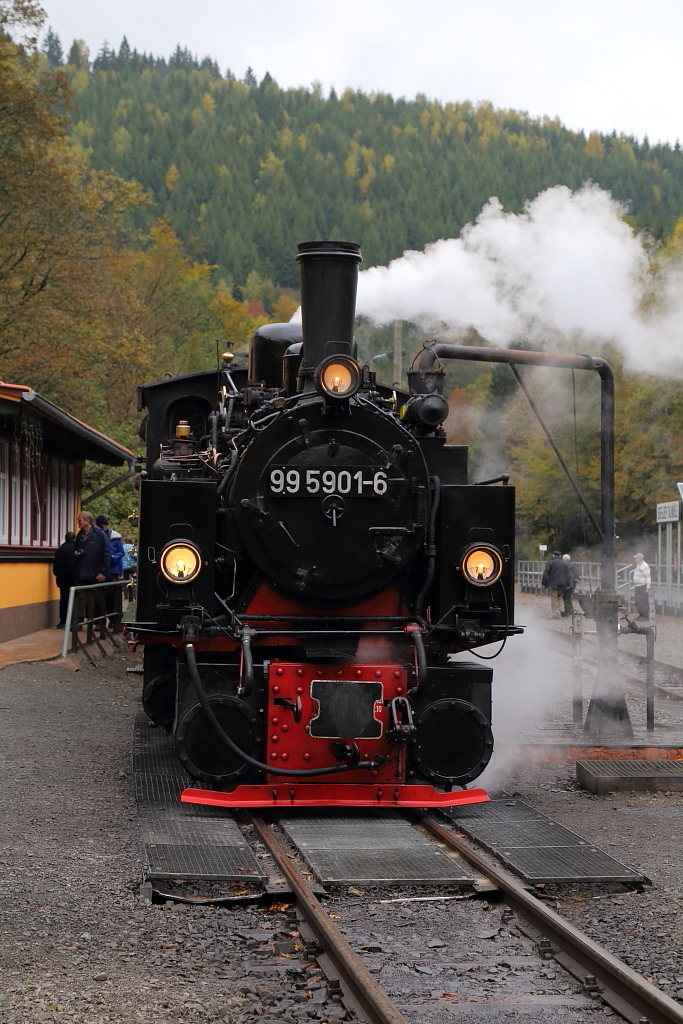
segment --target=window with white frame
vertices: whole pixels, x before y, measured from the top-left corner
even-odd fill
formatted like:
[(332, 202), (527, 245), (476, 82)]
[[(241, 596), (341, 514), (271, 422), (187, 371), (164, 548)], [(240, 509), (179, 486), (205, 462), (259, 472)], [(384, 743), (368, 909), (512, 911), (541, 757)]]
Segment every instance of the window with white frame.
[(21, 534), (20, 510), (21, 508), (21, 496), (20, 481), (21, 477), (20, 462), (20, 448), (18, 442), (14, 441), (11, 446), (11, 473), (10, 484), (11, 488), (10, 505), (10, 544), (19, 546)]
[(6, 441), (0, 439), (0, 544), (7, 544), (8, 540), (9, 506), (8, 508), (8, 482), (9, 464), (8, 455), (9, 447)]

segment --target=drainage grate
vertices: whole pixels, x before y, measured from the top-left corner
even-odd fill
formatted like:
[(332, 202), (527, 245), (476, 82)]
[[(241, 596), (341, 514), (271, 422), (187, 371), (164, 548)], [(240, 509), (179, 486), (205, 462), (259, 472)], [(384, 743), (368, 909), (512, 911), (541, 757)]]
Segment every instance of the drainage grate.
[(178, 878), (218, 881), (265, 881), (267, 877), (263, 872), (235, 821), (221, 809), (180, 803), (180, 794), (190, 781), (178, 762), (171, 737), (161, 729), (150, 729), (144, 711), (136, 716), (133, 747), (133, 769), (135, 793), (145, 853), (145, 877), (161, 879)]
[(403, 819), (385, 816), (375, 818), (347, 815), (279, 818), (281, 827), (301, 852), (323, 884), (363, 884), (368, 885), (450, 883), (471, 884), (473, 880), (453, 859), (426, 839)]
[(656, 790), (664, 790), (683, 791), (683, 760), (637, 760), (585, 760), (576, 762), (577, 780), (581, 786), (596, 794), (604, 794), (615, 791)]
[(444, 810), (445, 814), (466, 834), (496, 855), (509, 867), (530, 883), (571, 882), (597, 882), (614, 881), (642, 883), (645, 878), (643, 874), (625, 866), (584, 839), (519, 800), (494, 800), (488, 803)]

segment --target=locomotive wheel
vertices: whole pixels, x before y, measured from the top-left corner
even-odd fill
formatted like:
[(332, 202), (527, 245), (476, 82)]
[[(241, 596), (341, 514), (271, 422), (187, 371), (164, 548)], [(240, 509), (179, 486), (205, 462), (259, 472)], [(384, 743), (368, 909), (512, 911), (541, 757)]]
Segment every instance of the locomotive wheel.
[(142, 701), (145, 712), (153, 723), (170, 731), (173, 725), (175, 714), (176, 692), (176, 682), (175, 677), (169, 677), (165, 675), (161, 675), (154, 678), (144, 686)]
[[(219, 738), (205, 716), (200, 705), (196, 704), (189, 708), (177, 725), (174, 739), (177, 752), (183, 766), (192, 777), (210, 784), (219, 785), (235, 781), (253, 769), (230, 750)], [(241, 750), (255, 758), (260, 758), (262, 737), (259, 717), (249, 705), (235, 697), (219, 694), (210, 694), (208, 699), (221, 726)]]
[(493, 737), (489, 721), (479, 710), (468, 702), (456, 699), (442, 699), (424, 708), (415, 720), (417, 731), (412, 743), (412, 760), (419, 772), (433, 782), (447, 785), (467, 783), (481, 774), (491, 758), (493, 750)]
[(143, 666), (143, 688), (142, 701), (145, 712), (153, 723), (170, 731), (175, 718), (176, 688), (176, 672), (177, 654), (175, 648), (167, 644), (147, 644), (144, 649)]

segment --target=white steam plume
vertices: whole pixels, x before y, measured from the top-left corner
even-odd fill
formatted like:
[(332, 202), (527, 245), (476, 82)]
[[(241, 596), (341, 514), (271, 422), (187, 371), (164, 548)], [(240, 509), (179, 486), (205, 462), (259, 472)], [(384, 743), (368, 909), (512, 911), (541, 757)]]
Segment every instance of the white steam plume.
[(552, 187), (527, 203), (522, 214), (505, 213), (496, 197), (488, 201), (475, 223), (465, 226), (459, 239), (446, 239), (429, 244), (423, 252), (409, 251), (386, 266), (364, 270), (359, 277), (357, 312), (380, 324), (399, 319), (417, 322), (425, 329), (456, 337), (472, 326), (491, 343), (505, 347), (516, 341), (575, 349), (589, 341), (614, 344), (622, 351), (628, 365), (635, 370), (683, 372), (683, 275), (679, 268), (671, 268), (661, 277), (658, 300), (644, 309), (643, 297), (652, 284), (645, 238), (636, 234), (623, 219), (625, 207), (596, 185), (589, 184), (573, 194), (566, 186)]

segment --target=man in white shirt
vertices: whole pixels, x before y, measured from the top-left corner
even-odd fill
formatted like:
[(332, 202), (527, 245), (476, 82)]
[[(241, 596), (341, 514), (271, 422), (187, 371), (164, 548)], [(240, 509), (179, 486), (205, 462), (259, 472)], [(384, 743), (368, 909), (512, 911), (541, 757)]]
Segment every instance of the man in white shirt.
[(635, 603), (638, 614), (636, 621), (650, 621), (650, 614), (649, 593), (651, 586), (651, 577), (650, 568), (647, 562), (645, 562), (643, 553), (638, 552), (633, 557), (636, 564), (633, 573), (633, 583), (635, 590), (634, 595)]

